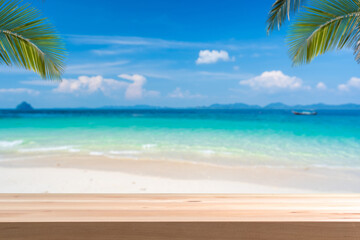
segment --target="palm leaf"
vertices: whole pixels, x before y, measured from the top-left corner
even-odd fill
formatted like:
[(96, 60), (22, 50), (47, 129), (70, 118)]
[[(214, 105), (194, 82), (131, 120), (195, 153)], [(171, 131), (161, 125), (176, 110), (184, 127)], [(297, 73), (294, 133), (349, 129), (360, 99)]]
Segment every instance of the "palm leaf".
[(268, 33), (272, 31), (277, 25), (279, 29), (286, 19), (290, 19), (290, 14), (296, 12), (304, 1), (298, 0), (276, 0), (272, 6), (272, 7), (269, 13), (267, 21), (267, 31)]
[(15, 65), (35, 72), (45, 79), (60, 79), (63, 72), (64, 64), (64, 46), (60, 38), (57, 34), (54, 28), (45, 18), (41, 18), (40, 12), (28, 4), (20, 5), (20, 1), (12, 1), (0, 0), (0, 64), (2, 63), (10, 66)]
[(304, 12), (300, 13), (290, 28), (288, 36), (289, 52), (293, 62), (295, 65), (312, 62), (313, 58), (326, 52), (335, 49), (340, 49), (344, 47), (350, 47), (356, 49), (359, 38), (360, 26), (359, 27), (360, 20), (359, 16), (360, 2), (357, 0), (315, 0), (311, 6), (306, 7)]

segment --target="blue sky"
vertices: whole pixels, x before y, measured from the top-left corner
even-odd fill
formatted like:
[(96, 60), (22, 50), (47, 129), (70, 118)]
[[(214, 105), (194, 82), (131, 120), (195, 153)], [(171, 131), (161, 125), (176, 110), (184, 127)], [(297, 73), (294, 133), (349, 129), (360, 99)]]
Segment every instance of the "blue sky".
[(273, 1), (268, 0), (248, 1), (231, 0), (215, 1), (190, 0), (177, 1), (139, 0), (117, 1), (104, 0), (64, 1), (31, 1), (55, 25), (65, 40), (68, 53), (66, 63), (67, 67), (62, 82), (43, 81), (35, 74), (15, 68), (0, 67), (0, 108), (11, 108), (24, 100), (39, 108), (63, 107), (98, 107), (106, 105), (132, 105), (143, 104), (178, 107), (240, 102), (263, 105), (273, 102), (283, 102), (289, 104), (308, 104), (322, 102), (330, 104), (352, 103), (360, 103), (360, 67), (354, 60), (351, 49), (329, 53), (316, 59), (309, 65), (293, 67), (287, 53), (287, 48), (285, 43), (286, 27), (268, 36), (266, 34), (266, 16)]

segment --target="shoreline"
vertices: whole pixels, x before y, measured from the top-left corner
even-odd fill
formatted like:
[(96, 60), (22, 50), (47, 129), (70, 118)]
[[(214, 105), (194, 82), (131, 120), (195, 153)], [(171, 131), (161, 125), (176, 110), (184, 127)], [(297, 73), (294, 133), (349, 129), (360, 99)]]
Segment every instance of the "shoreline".
[(47, 192), (56, 193), (69, 193), (73, 192), (82, 193), (334, 193), (353, 193), (360, 192), (360, 170), (321, 168), (279, 168), (257, 167), (232, 167), (212, 165), (200, 163), (143, 159), (139, 160), (131, 159), (118, 159), (101, 156), (88, 156), (72, 154), (64, 154), (60, 157), (51, 157), (4, 160), (0, 162), (0, 180), (3, 184), (0, 188), (0, 193), (43, 193)]

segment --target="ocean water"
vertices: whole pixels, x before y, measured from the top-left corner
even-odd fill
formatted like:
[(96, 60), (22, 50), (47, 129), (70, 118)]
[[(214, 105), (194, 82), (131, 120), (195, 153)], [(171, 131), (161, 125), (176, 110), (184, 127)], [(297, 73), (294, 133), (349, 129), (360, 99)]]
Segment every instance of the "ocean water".
[(39, 110), (31, 112), (20, 112), (9, 110), (0, 110), (0, 160), (10, 160), (31, 158), (40, 156), (89, 155), (128, 159), (154, 159), (168, 161), (187, 161), (195, 163), (206, 163), (219, 165), (236, 166), (301, 167), (307, 167), (318, 166), (336, 168), (360, 168), (360, 111), (319, 111), (317, 116), (296, 116), (286, 110)]

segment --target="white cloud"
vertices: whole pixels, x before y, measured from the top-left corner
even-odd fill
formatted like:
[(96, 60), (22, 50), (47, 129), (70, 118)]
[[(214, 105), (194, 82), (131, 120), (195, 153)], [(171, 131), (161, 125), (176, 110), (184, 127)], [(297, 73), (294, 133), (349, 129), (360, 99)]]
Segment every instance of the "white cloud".
[(2, 88), (4, 89), (0, 89), (0, 93), (15, 93), (13, 94), (25, 93), (31, 95), (38, 95), (40, 92), (36, 90), (24, 88), (12, 88), (6, 89)]
[(146, 91), (143, 87), (146, 82), (146, 78), (144, 76), (136, 74), (132, 75), (122, 74), (118, 77), (129, 81), (121, 81), (113, 79), (105, 78), (100, 75), (91, 77), (85, 76), (81, 76), (76, 79), (63, 79), (61, 83), (54, 90), (55, 92), (64, 93), (80, 93), (91, 94), (97, 92), (101, 92), (105, 95), (111, 95), (115, 91), (122, 89), (125, 89), (125, 99), (137, 99), (141, 98), (145, 96), (156, 96), (160, 94), (156, 91)]
[(319, 82), (316, 86), (317, 89), (322, 90), (326, 90), (327, 88), (326, 84), (322, 82)]
[(338, 89), (341, 91), (348, 91), (349, 89), (347, 85), (345, 84), (340, 84), (339, 86), (338, 84)]
[(200, 94), (191, 94), (190, 91), (186, 90), (184, 91), (180, 89), (182, 88), (177, 87), (173, 92), (169, 93), (169, 95), (168, 96), (172, 98), (185, 98), (189, 99), (194, 98), (203, 98), (204, 96)]
[(199, 56), (197, 60), (196, 61), (197, 64), (208, 64), (215, 63), (219, 61), (229, 61), (230, 59), (228, 52), (223, 50), (218, 51), (216, 50), (211, 50), (213, 51), (207, 50), (202, 50), (199, 52)]
[[(301, 79), (294, 76), (290, 76), (286, 75), (281, 71), (266, 71), (261, 74), (261, 75), (251, 78), (247, 80), (240, 81), (241, 86), (242, 85), (247, 85), (254, 89), (289, 89), (293, 90), (296, 89), (303, 88)], [(309, 86), (304, 88), (309, 89)]]
[(106, 79), (99, 75), (94, 77), (82, 76), (78, 77), (78, 79), (63, 79), (56, 89), (54, 89), (55, 92), (68, 93), (73, 93), (77, 92), (86, 93), (93, 93), (97, 91), (101, 91), (105, 93), (109, 90), (111, 89), (112, 90), (121, 88), (125, 88), (127, 85), (126, 83), (112, 79)]
[(352, 88), (355, 88), (360, 89), (360, 78), (352, 77), (347, 83), (338, 85), (338, 89), (342, 91), (348, 91)]
[(132, 75), (122, 74), (117, 77), (119, 77), (133, 82), (128, 85), (128, 86), (125, 93), (125, 97), (128, 99), (137, 99), (142, 98), (143, 94), (144, 91), (143, 86), (146, 82), (146, 78), (144, 76), (136, 74)]

